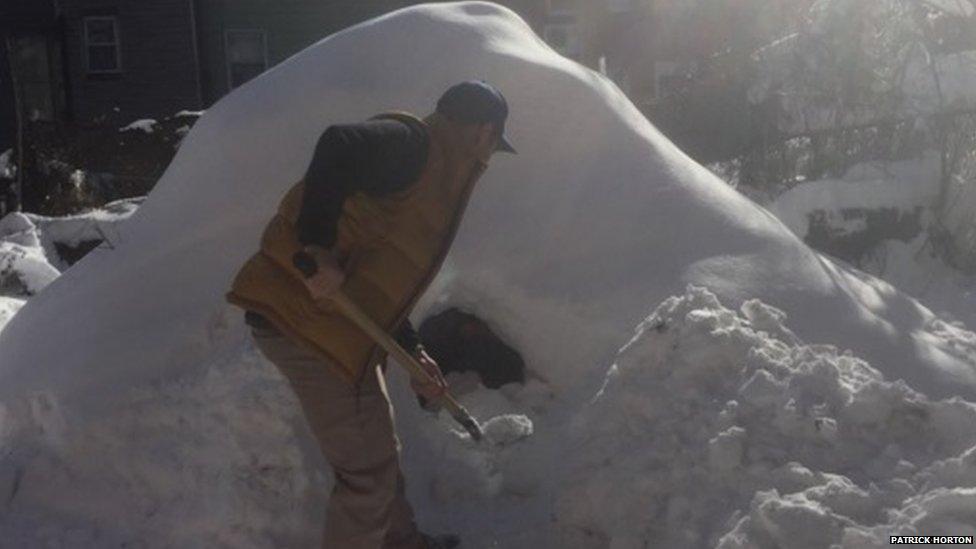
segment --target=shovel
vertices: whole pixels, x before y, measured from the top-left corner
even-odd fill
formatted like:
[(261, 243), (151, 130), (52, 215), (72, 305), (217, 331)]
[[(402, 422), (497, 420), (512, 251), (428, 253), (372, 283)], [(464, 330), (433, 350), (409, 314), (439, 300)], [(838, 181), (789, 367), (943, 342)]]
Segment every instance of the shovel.
[[(405, 368), (412, 378), (424, 384), (437, 383), (418, 362), (414, 357), (407, 352), (389, 335), (379, 326), (354, 302), (339, 289), (329, 297), (343, 315), (355, 324)], [(464, 407), (458, 403), (450, 393), (445, 391), (438, 403), (448, 411), (452, 416), (470, 435), (474, 441), (479, 442), (484, 438), (482, 428)], [(307, 277), (313, 276), (315, 271), (314, 260), (306, 252), (297, 252), (292, 258), (295, 268)]]

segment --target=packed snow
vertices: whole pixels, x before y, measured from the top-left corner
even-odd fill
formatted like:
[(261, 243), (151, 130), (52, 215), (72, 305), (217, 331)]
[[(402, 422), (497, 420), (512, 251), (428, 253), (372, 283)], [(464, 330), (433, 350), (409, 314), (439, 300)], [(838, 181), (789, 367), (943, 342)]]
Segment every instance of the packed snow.
[(424, 530), (459, 532), (467, 548), (794, 547), (881, 547), (890, 533), (972, 535), (976, 517), (976, 352), (976, 336), (964, 326), (947, 322), (889, 284), (815, 253), (771, 213), (746, 199), (678, 150), (648, 123), (609, 80), (553, 53), (512, 11), (482, 1), (410, 7), (333, 35), (251, 81), (208, 110), (187, 136), (171, 166), (137, 213), (119, 226), (113, 246), (100, 246), (29, 300), (0, 333), (0, 530), (13, 547), (316, 547), (331, 479), (285, 382), (251, 344), (239, 311), (223, 303), (223, 295), (286, 189), (302, 176), (319, 133), (330, 123), (363, 119), (387, 108), (426, 113), (443, 90), (460, 80), (483, 77), (505, 92), (513, 112), (507, 127), (521, 155), (496, 158), (473, 196), (448, 261), (413, 315), (415, 322), (452, 306), (477, 314), (526, 359), (529, 381), (492, 390), (478, 386), (457, 396), (486, 425), (496, 444), (476, 444), (447, 417), (419, 409), (402, 372), (389, 370), (409, 496)]

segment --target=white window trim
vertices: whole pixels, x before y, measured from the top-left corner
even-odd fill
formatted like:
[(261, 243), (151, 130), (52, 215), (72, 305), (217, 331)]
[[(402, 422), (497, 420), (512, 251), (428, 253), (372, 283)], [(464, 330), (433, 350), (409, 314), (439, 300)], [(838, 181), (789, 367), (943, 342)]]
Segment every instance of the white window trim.
[(246, 28), (232, 28), (224, 30), (224, 55), (227, 79), (228, 90), (236, 89), (233, 82), (231, 67), (231, 61), (229, 57), (229, 36), (233, 33), (260, 33), (262, 40), (262, 47), (264, 68), (265, 72), (269, 68), (268, 63), (267, 33), (264, 29)]
[[(119, 22), (117, 16), (84, 16), (82, 22), (84, 45), (84, 52), (86, 69), (88, 74), (117, 74), (122, 72), (121, 51), (121, 41), (119, 33)], [(93, 70), (91, 66), (90, 53), (90, 46), (114, 46), (116, 55), (116, 68), (113, 70)], [(113, 26), (114, 42), (102, 42), (92, 43), (89, 37), (89, 29), (88, 22), (97, 20), (110, 21)]]

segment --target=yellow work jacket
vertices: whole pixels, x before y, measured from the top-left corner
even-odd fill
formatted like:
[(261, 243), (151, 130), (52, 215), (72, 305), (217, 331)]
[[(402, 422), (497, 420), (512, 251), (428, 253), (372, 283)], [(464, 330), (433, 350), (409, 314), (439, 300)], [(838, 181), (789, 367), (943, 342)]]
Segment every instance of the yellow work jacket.
[[(485, 165), (459, 149), (457, 141), (443, 125), (429, 124), (406, 113), (391, 113), (383, 116), (408, 120), (422, 124), (430, 138), (427, 160), (416, 181), (401, 192), (380, 196), (372, 196), (359, 192), (346, 198), (338, 220), (335, 250), (347, 277), (342, 290), (388, 333), (396, 329), (405, 318), (438, 271), (452, 243), (471, 192)], [(335, 365), (347, 380), (354, 383), (368, 366), (376, 365), (385, 355), (367, 335), (334, 309), (330, 302), (314, 302), (292, 262), (292, 256), (302, 248), (296, 228), (305, 182), (300, 181), (285, 194), (276, 213), (265, 228), (258, 251), (240, 269), (226, 298), (230, 303), (261, 314), (287, 337)]]

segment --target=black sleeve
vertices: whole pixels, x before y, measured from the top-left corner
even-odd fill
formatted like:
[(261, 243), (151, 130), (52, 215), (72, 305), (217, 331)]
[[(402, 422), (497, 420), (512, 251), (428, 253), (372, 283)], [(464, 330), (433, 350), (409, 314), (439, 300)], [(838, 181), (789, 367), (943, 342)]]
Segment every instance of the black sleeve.
[(399, 345), (405, 350), (412, 353), (416, 350), (417, 346), (421, 344), (421, 341), (418, 334), (408, 319), (404, 320), (404, 321), (396, 332), (394, 337)]
[(336, 238), (336, 225), (341, 208), (347, 194), (348, 175), (338, 164), (344, 152), (344, 140), (340, 129), (333, 126), (327, 129), (318, 140), (313, 157), (304, 178), (305, 184), (297, 225), (299, 241), (304, 245), (314, 244), (329, 248), (334, 245)]
[(422, 126), (416, 126), (392, 119), (379, 119), (356, 124), (330, 126), (320, 137), (304, 179), (305, 187), (297, 223), (300, 242), (305, 245), (313, 244), (329, 248), (335, 244), (338, 220), (345, 198), (357, 192), (363, 192), (380, 195), (401, 190), (416, 180), (427, 158), (428, 136)]

